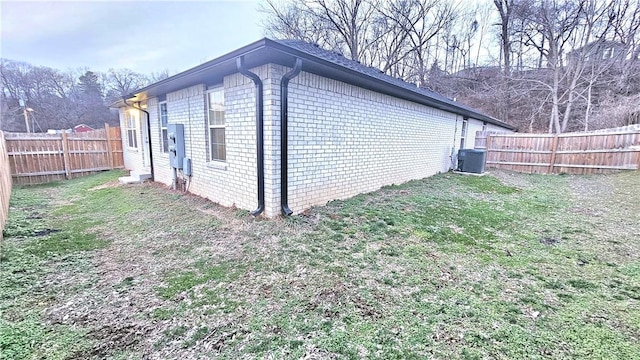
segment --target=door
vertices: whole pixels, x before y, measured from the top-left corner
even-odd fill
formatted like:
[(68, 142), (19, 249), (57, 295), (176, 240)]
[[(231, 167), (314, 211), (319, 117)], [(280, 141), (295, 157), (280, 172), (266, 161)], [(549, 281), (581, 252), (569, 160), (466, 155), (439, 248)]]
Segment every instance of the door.
[(148, 136), (148, 122), (146, 116), (144, 116), (141, 113), (139, 119), (140, 126), (142, 145), (141, 149), (142, 153), (142, 164), (145, 170), (149, 170), (151, 165), (150, 160), (150, 140)]

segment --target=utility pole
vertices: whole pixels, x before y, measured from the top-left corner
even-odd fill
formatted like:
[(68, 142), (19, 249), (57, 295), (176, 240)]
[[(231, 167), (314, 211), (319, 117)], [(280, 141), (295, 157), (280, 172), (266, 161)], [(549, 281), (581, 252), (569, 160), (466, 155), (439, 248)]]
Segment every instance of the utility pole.
[(28, 112), (26, 108), (23, 108), (23, 115), (24, 113), (25, 122), (27, 133), (30, 133), (30, 126), (28, 118)]
[(23, 112), (26, 128), (27, 133), (31, 133), (30, 128), (28, 116), (28, 111), (25, 103), (23, 99), (20, 99), (19, 102), (20, 106), (23, 108)]

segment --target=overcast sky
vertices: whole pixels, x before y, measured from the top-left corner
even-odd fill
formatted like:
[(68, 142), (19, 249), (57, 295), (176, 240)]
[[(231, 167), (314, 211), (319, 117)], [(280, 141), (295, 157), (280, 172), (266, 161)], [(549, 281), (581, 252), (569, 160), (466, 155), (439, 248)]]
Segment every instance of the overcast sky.
[(261, 14), (257, 9), (259, 0), (162, 1), (30, 1), (0, 0), (1, 57), (64, 70), (88, 67), (92, 70), (104, 71), (110, 68), (129, 68), (137, 72), (148, 73), (169, 69), (172, 74), (200, 64), (264, 37), (260, 24)]

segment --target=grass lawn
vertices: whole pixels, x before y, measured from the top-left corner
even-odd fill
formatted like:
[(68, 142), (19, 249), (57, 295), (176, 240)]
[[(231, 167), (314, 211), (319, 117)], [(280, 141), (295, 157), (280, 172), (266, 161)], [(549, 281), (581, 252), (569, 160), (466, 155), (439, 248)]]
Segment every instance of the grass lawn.
[(255, 219), (245, 211), (223, 208), (198, 197), (176, 193), (155, 184), (117, 186), (118, 171), (44, 186), (15, 188), (2, 249), (0, 275), (0, 351), (3, 359), (274, 358), (308, 359), (537, 358), (640, 359), (640, 174), (636, 171), (603, 176), (543, 176), (496, 172), (492, 176), (478, 177), (444, 174), (332, 203), (286, 219)]

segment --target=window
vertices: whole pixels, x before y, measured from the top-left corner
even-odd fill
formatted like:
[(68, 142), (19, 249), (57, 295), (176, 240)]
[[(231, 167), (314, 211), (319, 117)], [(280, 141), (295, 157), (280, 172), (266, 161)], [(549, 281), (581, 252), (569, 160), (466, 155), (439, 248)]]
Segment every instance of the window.
[(134, 114), (130, 112), (127, 112), (126, 119), (126, 124), (128, 144), (128, 147), (131, 148), (137, 149), (137, 128), (136, 119)]
[(613, 58), (614, 52), (614, 48), (612, 47), (608, 47), (604, 49), (603, 54), (603, 59), (608, 59)]
[(225, 127), (225, 115), (224, 92), (224, 88), (218, 88), (208, 92), (208, 128), (209, 150), (210, 160), (217, 161), (226, 161), (226, 150)]
[(161, 144), (161, 148), (162, 152), (167, 153), (168, 151), (168, 138), (167, 127), (168, 121), (167, 102), (159, 102), (159, 112), (160, 128)]
[(461, 136), (460, 145), (460, 149), (464, 149), (465, 147), (465, 141), (467, 133), (468, 120), (466, 119), (464, 119), (462, 123)]

